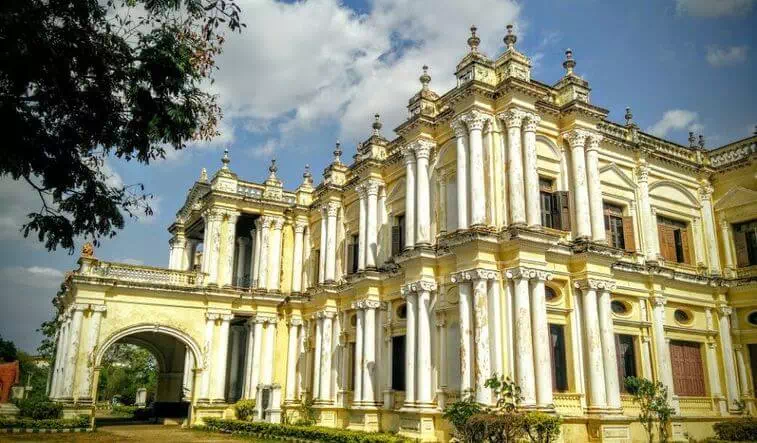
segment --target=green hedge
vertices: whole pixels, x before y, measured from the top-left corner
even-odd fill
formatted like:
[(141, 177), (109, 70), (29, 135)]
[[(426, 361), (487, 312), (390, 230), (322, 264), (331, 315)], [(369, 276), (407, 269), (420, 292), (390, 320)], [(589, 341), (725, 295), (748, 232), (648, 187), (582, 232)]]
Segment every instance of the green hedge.
[(713, 425), (713, 429), (718, 439), (726, 441), (757, 441), (757, 419), (751, 418), (746, 418), (732, 421), (719, 422)]
[(369, 433), (311, 426), (301, 426), (287, 425), (259, 422), (252, 422), (237, 420), (230, 420), (210, 418), (204, 418), (205, 428), (211, 431), (238, 434), (250, 434), (261, 435), (265, 437), (284, 437), (305, 439), (315, 441), (327, 441), (331, 443), (403, 443), (409, 440), (394, 435), (378, 433)]
[(111, 415), (126, 417), (133, 417), (135, 413), (140, 407), (136, 406), (114, 405), (111, 410)]
[(44, 400), (23, 400), (16, 403), (19, 409), (19, 416), (36, 420), (57, 419), (61, 416), (62, 410), (62, 404)]
[(90, 419), (86, 416), (80, 416), (73, 419), (40, 419), (38, 420), (26, 418), (14, 418), (0, 417), (0, 429), (18, 428), (23, 429), (55, 429), (59, 430), (77, 428), (90, 428)]

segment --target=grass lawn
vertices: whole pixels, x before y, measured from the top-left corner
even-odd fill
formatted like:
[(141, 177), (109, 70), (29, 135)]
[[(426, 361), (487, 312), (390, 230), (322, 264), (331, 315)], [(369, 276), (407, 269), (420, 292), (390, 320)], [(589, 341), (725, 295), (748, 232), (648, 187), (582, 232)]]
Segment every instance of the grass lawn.
[(168, 426), (148, 424), (132, 425), (102, 426), (97, 428), (97, 432), (89, 433), (67, 434), (0, 434), (0, 442), (13, 441), (40, 442), (119, 442), (123, 441), (160, 442), (164, 443), (175, 442), (204, 442), (211, 443), (216, 442), (239, 441), (262, 443), (274, 443), (275, 441), (258, 439), (192, 430), (183, 429), (177, 426)]

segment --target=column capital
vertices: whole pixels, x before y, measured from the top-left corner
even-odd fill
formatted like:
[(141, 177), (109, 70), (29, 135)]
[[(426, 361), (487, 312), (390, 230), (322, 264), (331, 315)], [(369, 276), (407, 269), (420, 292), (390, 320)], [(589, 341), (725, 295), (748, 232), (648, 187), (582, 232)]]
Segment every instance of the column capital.
[(107, 311), (106, 305), (102, 304), (91, 304), (90, 307), (91, 310), (96, 313), (103, 313)]
[(444, 311), (435, 311), (436, 315), (435, 316), (435, 326), (440, 327), (445, 327), (447, 323), (446, 312)]
[(332, 319), (335, 317), (336, 313), (332, 311), (322, 310), (323, 311), (319, 311), (314, 314), (315, 318), (322, 319)]
[(292, 326), (296, 326), (294, 327), (300, 326), (303, 324), (303, 320), (301, 317), (297, 316), (294, 316), (289, 319), (289, 325)]
[(663, 307), (665, 306), (667, 302), (667, 298), (664, 296), (655, 295), (650, 298), (651, 304), (652, 302), (653, 307)]
[(249, 239), (245, 237), (238, 237), (236, 240), (237, 244), (240, 246), (245, 246), (249, 243)]
[(538, 114), (531, 112), (525, 112), (524, 115), (522, 130), (525, 132), (535, 132), (542, 118)]
[(362, 193), (361, 198), (364, 198), (364, 196), (377, 196), (379, 192), (380, 187), (384, 185), (383, 181), (375, 178), (368, 178), (361, 183), (358, 187), (361, 188)]
[(587, 151), (596, 151), (599, 149), (599, 145), (603, 139), (603, 136), (600, 135), (595, 133), (590, 133), (590, 134), (586, 141), (587, 147), (586, 146)]
[(457, 283), (466, 281), (489, 280), (494, 280), (498, 278), (499, 272), (496, 270), (481, 268), (475, 268), (473, 269), (465, 270), (453, 273), (449, 276), (452, 283)]
[(223, 321), (224, 322), (230, 322), (234, 317), (234, 315), (232, 314), (217, 314), (219, 315), (219, 319)]
[(276, 325), (278, 321), (278, 316), (274, 314), (264, 313), (259, 314), (255, 314), (249, 318), (248, 323), (249, 325), (271, 323)]
[(649, 167), (647, 163), (642, 163), (637, 166), (637, 175), (639, 183), (648, 183), (649, 175)]
[(432, 150), (436, 147), (436, 143), (430, 140), (424, 139), (419, 139), (410, 143), (411, 148), (415, 153), (416, 159), (428, 159)]
[(729, 316), (733, 313), (733, 308), (730, 306), (723, 304), (722, 304), (717, 307), (718, 311), (721, 316)]
[(616, 282), (608, 280), (596, 279), (590, 278), (579, 280), (574, 282), (574, 287), (578, 289), (585, 290), (589, 289), (594, 290), (598, 290), (611, 291), (615, 290), (616, 286)]
[(294, 226), (294, 231), (297, 235), (298, 234), (304, 233), (305, 230), (308, 225), (307, 221), (299, 219), (295, 221)]
[(212, 313), (208, 312), (207, 314), (206, 312), (206, 319), (209, 320), (215, 320), (219, 319), (221, 314), (217, 313)]
[(569, 146), (573, 149), (578, 148), (582, 148), (585, 146), (586, 142), (594, 133), (584, 129), (577, 128), (561, 133), (561, 137), (568, 142)]
[(416, 162), (415, 151), (413, 146), (411, 145), (407, 145), (401, 151), (404, 157), (404, 160), (406, 165), (413, 164)]
[(713, 187), (711, 185), (707, 184), (698, 188), (698, 192), (699, 194), (700, 200), (705, 201), (709, 201), (714, 191)]
[(732, 345), (735, 352), (741, 352), (743, 349), (743, 345), (740, 343), (736, 343)]
[(451, 121), (450, 126), (455, 134), (456, 137), (459, 138), (464, 137), (467, 133), (467, 128), (465, 124), (462, 120), (460, 116)]
[(728, 231), (730, 228), (730, 223), (725, 219), (726, 218), (722, 216), (720, 217), (719, 218), (719, 224), (721, 229), (725, 231)]
[(403, 298), (409, 293), (416, 293), (424, 291), (433, 291), (437, 290), (438, 285), (435, 281), (431, 280), (419, 280), (419, 281), (408, 283), (402, 286), (401, 291)]
[(460, 116), (461, 120), (465, 122), (467, 126), (469, 131), (478, 130), (483, 130), (484, 125), (492, 118), (488, 115), (483, 113), (477, 110), (471, 110)]
[(340, 206), (339, 202), (334, 201), (330, 201), (326, 203), (325, 203), (322, 209), (327, 216), (332, 217), (336, 217)]
[(526, 112), (520, 109), (515, 108), (511, 108), (506, 111), (499, 114), (497, 116), (500, 120), (504, 121), (505, 125), (507, 129), (516, 128), (521, 128), (523, 121), (526, 116)]
[(381, 308), (385, 305), (378, 300), (371, 300), (366, 299), (362, 300), (355, 301), (351, 305), (353, 309), (361, 310), (372, 309), (377, 309)]
[(549, 272), (543, 270), (535, 269), (524, 267), (515, 267), (507, 270), (505, 276), (509, 279), (520, 279), (545, 281), (552, 280), (553, 274)]

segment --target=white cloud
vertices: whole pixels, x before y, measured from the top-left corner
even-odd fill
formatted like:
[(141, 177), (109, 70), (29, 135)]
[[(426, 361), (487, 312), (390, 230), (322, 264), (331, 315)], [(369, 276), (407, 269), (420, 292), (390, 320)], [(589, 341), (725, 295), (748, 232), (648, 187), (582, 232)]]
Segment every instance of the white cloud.
[(8, 267), (0, 269), (0, 281), (20, 285), (46, 289), (57, 289), (63, 281), (64, 275), (62, 271), (53, 268), (36, 266), (28, 267), (14, 266), (16, 267)]
[(748, 46), (744, 45), (740, 46), (734, 46), (727, 48), (723, 48), (716, 46), (709, 46), (707, 49), (706, 58), (709, 64), (715, 67), (731, 66), (745, 62), (747, 58)]
[(0, 213), (0, 240), (15, 239), (21, 238), (20, 227), (28, 221), (27, 214), (40, 210), (42, 205), (39, 195), (24, 181), (18, 181), (14, 180), (8, 176), (0, 177), (0, 208), (4, 209)]
[(263, 144), (250, 148), (246, 153), (255, 158), (270, 158), (277, 151), (280, 146), (279, 140), (273, 138), (266, 140)]
[(675, 0), (678, 14), (684, 14), (696, 17), (712, 18), (726, 16), (745, 16), (752, 10), (755, 0)]
[(663, 115), (663, 118), (647, 129), (648, 132), (659, 137), (664, 137), (672, 131), (686, 129), (696, 132), (701, 132), (703, 128), (702, 124), (698, 122), (698, 113), (681, 109), (667, 110)]
[(116, 262), (121, 263), (132, 265), (143, 265), (144, 261), (138, 259), (130, 258), (122, 258), (124, 259), (116, 260)]

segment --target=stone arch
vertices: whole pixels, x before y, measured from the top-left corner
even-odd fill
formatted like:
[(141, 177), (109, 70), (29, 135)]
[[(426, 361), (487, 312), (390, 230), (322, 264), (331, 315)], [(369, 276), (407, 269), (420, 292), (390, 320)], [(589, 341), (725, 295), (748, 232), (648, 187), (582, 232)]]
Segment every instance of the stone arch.
[(690, 202), (692, 207), (699, 208), (700, 204), (697, 198), (691, 192), (691, 191), (681, 184), (671, 180), (660, 180), (653, 183), (649, 185), (649, 191), (650, 193), (655, 189), (659, 187), (669, 187), (674, 189), (678, 191), (686, 197)]
[(105, 339), (102, 343), (98, 345), (95, 351), (94, 362), (95, 367), (99, 367), (107, 349), (117, 342), (131, 335), (145, 332), (160, 333), (170, 336), (176, 339), (187, 346), (191, 351), (194, 358), (195, 369), (205, 368), (206, 363), (202, 357), (203, 355), (201, 349), (192, 337), (180, 330), (167, 326), (152, 324), (137, 324), (121, 329), (113, 333)]
[(544, 135), (538, 134), (536, 137), (536, 141), (537, 143), (541, 142), (545, 144), (553, 153), (556, 159), (560, 160), (562, 157), (561, 151), (554, 141)]

